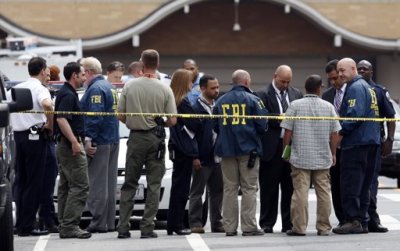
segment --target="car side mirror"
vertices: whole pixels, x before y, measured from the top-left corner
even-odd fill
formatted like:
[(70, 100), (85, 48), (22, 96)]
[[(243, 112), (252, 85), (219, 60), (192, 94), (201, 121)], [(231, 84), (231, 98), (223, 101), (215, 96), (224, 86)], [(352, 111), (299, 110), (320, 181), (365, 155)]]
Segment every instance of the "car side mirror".
[(11, 90), (12, 102), (8, 103), (10, 113), (22, 111), (31, 110), (33, 107), (32, 95), (30, 90), (26, 88), (12, 88)]

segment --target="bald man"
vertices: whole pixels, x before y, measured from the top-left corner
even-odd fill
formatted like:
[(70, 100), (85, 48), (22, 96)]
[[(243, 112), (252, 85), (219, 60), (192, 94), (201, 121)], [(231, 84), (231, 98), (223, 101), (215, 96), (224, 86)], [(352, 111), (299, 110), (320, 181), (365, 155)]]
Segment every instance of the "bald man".
[[(242, 194), (240, 218), (242, 233), (243, 236), (259, 236), (265, 233), (257, 227), (256, 215), (257, 181), (259, 173), (259, 160), (258, 156), (262, 153), (260, 138), (266, 129), (266, 119), (220, 118), (215, 128), (218, 135), (215, 146), (215, 155), (222, 157), (221, 166), (224, 187), (223, 198), (223, 224), (227, 236), (236, 236), (239, 221), (238, 198), (237, 194), (240, 186)], [(267, 111), (262, 102), (258, 97), (254, 95), (250, 89), (251, 78), (248, 72), (243, 70), (236, 70), (232, 76), (233, 88), (223, 96), (219, 98), (215, 105), (215, 114), (232, 115), (267, 115)]]
[[(341, 155), (341, 175), (340, 173), (342, 204), (344, 216), (344, 224), (333, 229), (333, 232), (339, 234), (350, 234), (365, 233), (362, 226), (367, 227), (367, 211), (369, 206), (370, 198), (369, 192), (373, 176), (376, 159), (377, 148), (380, 143), (380, 126), (378, 122), (370, 121), (357, 121), (347, 120), (341, 122), (342, 129), (339, 132), (342, 150)], [(376, 118), (379, 114), (377, 100), (375, 92), (363, 78), (358, 75), (356, 64), (352, 58), (344, 58), (338, 62), (337, 67), (340, 79), (343, 83), (347, 83), (346, 89), (339, 112), (340, 117), (361, 118)]]
[[(268, 120), (268, 131), (262, 137), (262, 141), (263, 153), (261, 157), (259, 178), (260, 186), (260, 217), (259, 224), (263, 229), (265, 233), (272, 233), (277, 219), (278, 211), (279, 187), (281, 191), (281, 204), (280, 204), (282, 220), (282, 227), (281, 232), (286, 232), (292, 228), (290, 213), (290, 204), (293, 191), (292, 179), (290, 175), (291, 171), (290, 164), (281, 158), (283, 149), (282, 144), (283, 134), (283, 130), (280, 126), (280, 120)], [(302, 98), (303, 94), (297, 89), (290, 86), (292, 79), (292, 71), (290, 67), (286, 65), (280, 65), (276, 70), (273, 76), (272, 83), (257, 93), (265, 105), (271, 115), (279, 115), (284, 114), (290, 102), (294, 100)]]
[[(368, 226), (368, 232), (378, 232), (383, 233), (388, 231), (388, 228), (381, 225), (379, 214), (377, 212), (377, 195), (379, 182), (378, 181), (379, 173), (381, 169), (381, 156), (386, 156), (392, 152), (396, 124), (393, 120), (393, 122), (380, 123), (381, 135), (381, 144), (377, 150), (378, 152), (375, 167), (374, 175), (371, 186), (371, 197), (368, 212), (369, 217)], [(376, 84), (372, 79), (373, 73), (373, 68), (371, 63), (366, 60), (362, 60), (357, 65), (357, 69), (359, 73), (363, 78), (374, 90), (376, 94), (379, 111), (379, 116), (382, 118), (394, 118), (395, 114), (395, 111), (391, 102), (390, 101), (390, 97), (388, 92), (384, 86)], [(385, 124), (387, 128), (387, 136), (385, 139)]]

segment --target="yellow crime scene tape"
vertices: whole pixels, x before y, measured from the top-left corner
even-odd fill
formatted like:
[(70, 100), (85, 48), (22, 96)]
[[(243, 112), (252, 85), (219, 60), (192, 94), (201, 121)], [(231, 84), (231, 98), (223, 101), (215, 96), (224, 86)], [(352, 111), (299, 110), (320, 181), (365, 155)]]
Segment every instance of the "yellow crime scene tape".
[(59, 115), (69, 115), (92, 116), (137, 116), (160, 117), (168, 117), (187, 118), (192, 119), (196, 118), (215, 119), (219, 118), (248, 119), (259, 119), (278, 120), (282, 120), (286, 119), (291, 120), (328, 120), (351, 121), (364, 121), (387, 122), (396, 122), (400, 121), (400, 118), (376, 118), (344, 117), (332, 117), (294, 116), (288, 116), (282, 115), (272, 116), (268, 115), (264, 116), (254, 115), (220, 115), (212, 114), (214, 115), (206, 114), (177, 114), (155, 113), (131, 113), (109, 112), (85, 112), (63, 111), (39, 111), (31, 110), (29, 111), (23, 111), (18, 113), (48, 114)]

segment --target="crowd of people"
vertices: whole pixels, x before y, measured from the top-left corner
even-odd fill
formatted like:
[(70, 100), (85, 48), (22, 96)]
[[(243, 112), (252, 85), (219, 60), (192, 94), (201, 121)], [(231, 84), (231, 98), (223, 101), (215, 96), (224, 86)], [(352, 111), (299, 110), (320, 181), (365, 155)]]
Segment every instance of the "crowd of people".
[[(48, 67), (44, 58), (34, 57), (28, 62), (29, 79), (14, 88), (30, 88), (35, 110), (47, 113), (13, 113), (10, 119), (16, 142), (16, 161), (13, 191), (17, 212), (16, 232), (19, 236), (40, 235), (59, 232), (60, 238), (90, 238), (93, 233), (118, 232), (117, 238), (130, 238), (130, 220), (135, 203), (134, 199), (143, 167), (146, 168), (147, 190), (143, 215), (140, 224), (140, 238), (157, 238), (154, 221), (158, 210), (161, 182), (165, 172), (165, 157), (173, 161), (172, 181), (167, 222), (167, 234), (187, 235), (192, 233), (205, 234), (203, 203), (209, 203), (211, 232), (234, 236), (238, 235), (239, 221), (243, 236), (258, 236), (273, 232), (278, 216), (279, 194), (282, 223), (282, 232), (290, 236), (305, 236), (308, 223), (308, 191), (313, 184), (317, 198), (317, 235), (380, 232), (389, 231), (381, 225), (377, 209), (377, 191), (381, 157), (391, 153), (395, 127), (395, 122), (381, 123), (369, 120), (363, 121), (339, 120), (346, 117), (375, 118), (380, 117), (393, 118), (395, 113), (386, 89), (372, 81), (373, 66), (364, 59), (357, 64), (351, 57), (331, 61), (324, 67), (330, 88), (323, 92), (322, 76), (310, 75), (305, 81), (306, 94), (291, 86), (293, 70), (287, 64), (276, 67), (270, 84), (256, 92), (251, 90), (251, 77), (248, 71), (239, 68), (232, 73), (232, 89), (220, 96), (218, 78), (200, 71), (194, 59), (185, 59), (181, 69), (176, 70), (166, 84), (158, 70), (160, 56), (156, 50), (149, 49), (142, 52), (140, 61), (132, 62), (128, 68), (128, 77), (119, 96), (111, 83), (122, 82), (125, 66), (116, 60), (106, 67), (107, 78), (102, 75), (103, 69), (99, 59), (88, 57), (66, 64), (62, 71), (66, 81), (58, 93), (54, 104), (47, 88), (48, 80), (59, 79), (60, 70), (53, 66)], [(115, 227), (117, 168), (119, 145), (119, 120), (130, 130), (127, 147), (124, 183), (121, 190), (119, 223)], [(86, 230), (79, 227), (81, 215), (86, 206), (93, 216)], [(57, 173), (59, 174), (57, 220), (52, 197)], [(338, 224), (333, 230), (329, 218), (331, 212), (331, 197)], [(245, 116), (286, 115), (283, 119), (245, 118)], [(257, 223), (256, 214), (258, 189), (260, 189), (260, 219)], [(153, 113), (161, 116), (126, 116), (127, 113)], [(189, 229), (185, 225), (185, 209), (187, 202), (189, 207)], [(165, 126), (170, 128), (170, 141), (165, 145)], [(87, 89), (80, 100), (76, 90), (82, 87)], [(314, 120), (314, 117), (337, 117), (338, 120)], [(118, 116), (104, 116), (100, 113), (116, 113)], [(210, 115), (209, 118), (193, 116), (189, 114)], [(298, 116), (306, 117), (299, 120), (290, 119)], [(215, 119), (211, 115), (225, 115)], [(202, 201), (204, 192), (208, 201)], [(172, 114), (164, 118), (160, 114)], [(167, 146), (170, 154), (165, 156)], [(238, 197), (241, 193), (240, 208)]]

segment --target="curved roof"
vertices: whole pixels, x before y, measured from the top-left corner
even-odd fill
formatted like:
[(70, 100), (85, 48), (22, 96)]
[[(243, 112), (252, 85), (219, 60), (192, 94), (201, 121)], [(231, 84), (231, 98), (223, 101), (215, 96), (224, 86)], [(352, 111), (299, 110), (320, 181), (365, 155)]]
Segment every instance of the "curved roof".
[[(102, 0), (77, 0), (73, 1), (65, 0), (49, 0), (40, 2), (31, 0), (0, 0), (0, 28), (17, 36), (37, 36), (40, 42), (44, 44), (57, 45), (63, 44), (71, 39), (82, 38), (84, 49), (96, 49), (116, 44), (131, 39), (133, 35), (142, 33), (172, 13), (181, 10), (184, 6), (206, 1), (207, 0), (129, 0), (106, 1)], [(290, 8), (299, 12), (330, 32), (341, 36), (345, 39), (360, 45), (377, 49), (396, 51), (400, 49), (400, 16), (400, 3), (396, 1), (360, 0), (274, 0), (263, 0), (267, 2), (290, 6)]]

